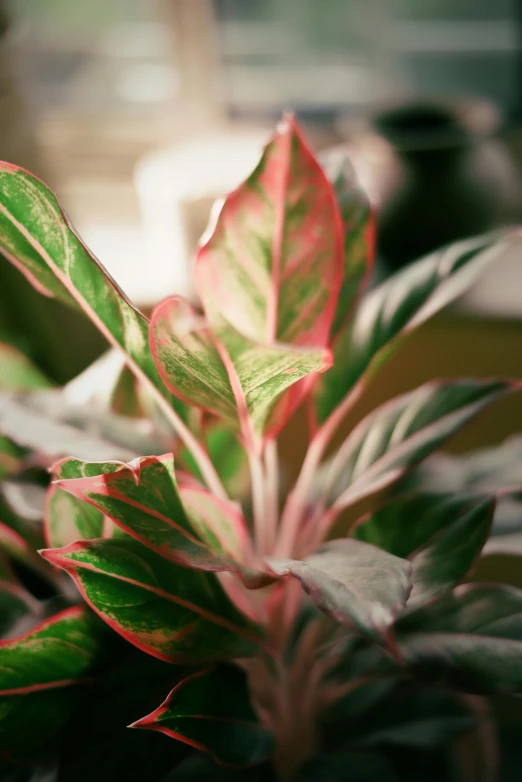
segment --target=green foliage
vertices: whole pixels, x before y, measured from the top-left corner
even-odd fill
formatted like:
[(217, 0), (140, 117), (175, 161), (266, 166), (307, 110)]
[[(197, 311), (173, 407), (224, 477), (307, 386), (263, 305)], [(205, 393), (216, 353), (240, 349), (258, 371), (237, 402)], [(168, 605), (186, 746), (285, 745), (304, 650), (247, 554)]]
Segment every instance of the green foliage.
[[(169, 782), (173, 780), (287, 781), (461, 780), (458, 752), (463, 736), (476, 743), (480, 767), (491, 763), (490, 747), (480, 739), (489, 728), (487, 697), (522, 693), (522, 590), (509, 585), (473, 583), (474, 570), (489, 546), (522, 534), (520, 438), (477, 454), (452, 457), (433, 453), (491, 403), (518, 389), (515, 380), (439, 379), (391, 399), (364, 417), (332, 456), (324, 458), (337, 428), (383, 364), (411, 332), (463, 292), (484, 269), (521, 241), (517, 233), (475, 238), (438, 251), (365, 293), (372, 266), (374, 226), (371, 207), (345, 160), (324, 173), (292, 118), (284, 119), (251, 176), (225, 200), (195, 260), (200, 305), (173, 296), (160, 303), (149, 321), (126, 297), (84, 245), (46, 184), (11, 164), (0, 164), (0, 249), (38, 290), (84, 312), (123, 359), (102, 403), (77, 404), (85, 376), (57, 390), (14, 348), (0, 347), (0, 775), (11, 782), (38, 782), (43, 764), (59, 782)], [(310, 405), (310, 441), (298, 481), (287, 492), (277, 454), (277, 436), (305, 398)], [(348, 507), (355, 514), (362, 498), (373, 505), (339, 537), (339, 516)]]

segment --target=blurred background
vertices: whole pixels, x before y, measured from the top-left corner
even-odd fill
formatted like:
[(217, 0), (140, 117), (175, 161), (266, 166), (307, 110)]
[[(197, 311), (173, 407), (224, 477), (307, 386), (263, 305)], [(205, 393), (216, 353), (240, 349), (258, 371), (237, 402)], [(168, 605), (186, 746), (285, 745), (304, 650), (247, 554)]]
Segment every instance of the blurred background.
[[(281, 111), (295, 110), (317, 151), (326, 158), (337, 150), (346, 151), (376, 206), (379, 229), (376, 279), (450, 240), (522, 221), (522, 0), (488, 0), (110, 0), (0, 0), (0, 157), (33, 170), (53, 187), (85, 240), (135, 303), (146, 310), (173, 291), (193, 296), (190, 261), (214, 200), (247, 176)], [(455, 311), (460, 323), (456, 337), (450, 320), (437, 321), (430, 347), (415, 348), (401, 370), (402, 383), (413, 384), (426, 372), (493, 372), (519, 372), (522, 262), (510, 258), (474, 289)], [(53, 378), (63, 383), (103, 350), (103, 341), (83, 319), (32, 292), (19, 274), (0, 258), (0, 334), (27, 350)], [(465, 330), (476, 336), (475, 317), (484, 325), (484, 340), (466, 351)], [(464, 341), (458, 352), (446, 350), (455, 339)]]

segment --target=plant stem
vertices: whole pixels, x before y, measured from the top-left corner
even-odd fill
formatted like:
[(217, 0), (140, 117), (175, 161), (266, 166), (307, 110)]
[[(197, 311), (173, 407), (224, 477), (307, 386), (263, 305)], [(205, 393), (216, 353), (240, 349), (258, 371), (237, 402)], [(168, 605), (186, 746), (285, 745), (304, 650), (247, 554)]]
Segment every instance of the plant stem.
[(330, 441), (343, 419), (361, 396), (364, 386), (361, 380), (353, 388), (340, 404), (330, 415), (318, 430), (310, 443), (308, 450), (295, 486), (288, 498), (282, 516), (280, 532), (276, 545), (275, 555), (280, 557), (291, 556), (293, 551), (303, 516), (306, 511), (310, 488), (315, 473)]
[(279, 463), (277, 441), (273, 440), (266, 445), (265, 454), (266, 496), (265, 530), (267, 549), (267, 553), (271, 553), (274, 547), (277, 534), (278, 519), (279, 513)]
[(266, 484), (262, 460), (258, 455), (249, 450), (248, 457), (251, 476), (254, 529), (254, 536), (257, 550), (259, 554), (264, 554), (269, 553), (268, 544), (266, 518)]
[(176, 433), (191, 452), (210, 491), (218, 497), (222, 499), (227, 499), (228, 495), (208, 454), (166, 399), (159, 392), (145, 374), (140, 372), (140, 380), (147, 380), (151, 388), (155, 390), (155, 397), (158, 404), (162, 409)]

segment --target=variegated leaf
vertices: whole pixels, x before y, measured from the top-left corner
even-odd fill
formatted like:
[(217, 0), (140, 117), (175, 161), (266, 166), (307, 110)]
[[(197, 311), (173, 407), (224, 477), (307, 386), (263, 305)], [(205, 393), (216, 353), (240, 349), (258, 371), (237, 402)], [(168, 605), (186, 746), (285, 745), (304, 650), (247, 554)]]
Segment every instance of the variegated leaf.
[(355, 530), (355, 536), (398, 556), (411, 558), (413, 589), (408, 602), (408, 609), (430, 601), (451, 591), (468, 573), (486, 542), (490, 531), (495, 505), (495, 497), (480, 494), (436, 493), (420, 492), (399, 497), (381, 508)]
[(66, 546), (78, 540), (93, 539), (109, 536), (105, 534), (103, 513), (96, 508), (72, 495), (59, 485), (51, 485), (48, 490), (44, 521), (45, 542), (48, 547), (58, 548)]
[(411, 465), (418, 463), (487, 406), (513, 389), (509, 383), (463, 380), (444, 383), (428, 383), (413, 391), (390, 400), (363, 419), (350, 434), (335, 458), (334, 470), (339, 479), (335, 492), (335, 506), (339, 509), (349, 506), (398, 480)]
[(56, 298), (83, 311), (93, 322), (111, 344), (125, 353), (127, 362), (137, 376), (144, 380), (154, 391), (157, 399), (164, 407), (171, 405), (171, 397), (160, 378), (148, 347), (148, 321), (128, 300), (114, 281), (81, 240), (51, 190), (40, 180), (21, 168), (8, 163), (0, 163), (0, 250), (26, 277), (40, 293)]
[(248, 531), (244, 519), (233, 503), (216, 498), (205, 490), (188, 486), (178, 491), (172, 454), (159, 457), (143, 457), (127, 465), (119, 463), (83, 463), (76, 460), (66, 460), (60, 464), (59, 477), (56, 486), (72, 495), (75, 500), (88, 504), (100, 515), (96, 517), (88, 516), (89, 525), (97, 524), (102, 537), (103, 516), (107, 517), (122, 531), (135, 538), (158, 554), (184, 566), (209, 571), (235, 571), (251, 586), (259, 585), (267, 580), (261, 572), (251, 566), (254, 561)]
[(233, 766), (247, 766), (259, 764), (273, 753), (275, 743), (273, 734), (260, 724), (259, 719), (251, 705), (248, 684), (245, 674), (233, 665), (222, 665), (214, 668), (200, 671), (186, 678), (175, 687), (161, 706), (147, 716), (135, 722), (131, 727), (158, 731), (198, 749), (211, 753), (217, 762)]
[(333, 368), (323, 376), (316, 386), (316, 406), (318, 422), (323, 422), (359, 382), (367, 382), (399, 346), (407, 335), (464, 292), (488, 265), (500, 259), (513, 242), (517, 242), (521, 239), (515, 234), (498, 241), (498, 236), (488, 235), (460, 242), (436, 252), (399, 272), (364, 297), (353, 319), (341, 332), (335, 346)]
[(339, 210), (332, 188), (292, 117), (286, 117), (267, 146), (257, 167), (244, 183), (225, 199), (211, 235), (199, 250), (196, 263), (197, 285), (208, 316), (217, 311), (235, 328), (254, 341), (262, 343), (278, 342), (297, 345), (326, 346), (341, 283), (342, 267), (342, 225)]
[(249, 620), (232, 605), (214, 574), (179, 566), (129, 537), (116, 540), (96, 540), (75, 543), (65, 548), (44, 550), (42, 556), (71, 575), (84, 598), (105, 622), (130, 642), (144, 651), (166, 661), (194, 663), (198, 661), (243, 657), (258, 653), (264, 642), (264, 632), (260, 627)]
[(211, 330), (206, 322), (188, 302), (178, 297), (173, 297), (158, 305), (152, 317), (150, 337), (151, 345), (161, 376), (171, 391), (182, 399), (213, 413), (235, 429), (240, 428), (245, 442), (254, 447), (265, 437), (273, 437), (285, 422), (298, 400), (295, 395), (282, 396), (285, 391), (308, 375), (323, 371), (330, 366), (330, 355), (328, 350), (299, 348), (288, 345), (265, 345), (257, 344), (220, 320)]
[(0, 753), (15, 757), (45, 759), (46, 746), (63, 728), (78, 703), (98, 666), (108, 656), (110, 645), (104, 625), (85, 607), (73, 607), (40, 624), (25, 635), (8, 641), (0, 642)]

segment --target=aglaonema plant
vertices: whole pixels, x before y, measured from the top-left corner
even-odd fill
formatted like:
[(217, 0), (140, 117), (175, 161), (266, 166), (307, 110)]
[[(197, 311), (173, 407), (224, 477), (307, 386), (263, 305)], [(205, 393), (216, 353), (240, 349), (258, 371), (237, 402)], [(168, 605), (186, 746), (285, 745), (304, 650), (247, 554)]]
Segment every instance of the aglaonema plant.
[[(7, 779), (30, 779), (34, 767), (58, 768), (58, 780), (329, 780), (458, 779), (470, 766), (459, 762), (467, 735), (492, 779), (495, 773), (486, 696), (522, 690), (522, 591), (509, 585), (474, 583), (469, 577), (489, 538), (498, 508), (518, 507), (522, 478), (512, 467), (514, 440), (506, 445), (508, 456), (468, 462), (416, 467), (486, 407), (518, 388), (516, 380), (439, 379), (391, 399), (362, 419), (332, 455), (330, 444), (342, 421), (408, 335), (463, 292), (483, 270), (521, 239), (516, 232), (470, 239), (440, 250), (365, 293), (371, 272), (374, 229), (370, 206), (345, 164), (326, 172), (311, 152), (295, 120), (284, 119), (250, 177), (220, 204), (194, 261), (199, 304), (170, 295), (147, 318), (131, 304), (77, 234), (50, 189), (30, 173), (4, 162), (0, 167), (0, 249), (43, 295), (57, 297), (89, 316), (126, 363), (112, 398), (114, 412), (70, 408), (71, 388), (53, 389), (11, 348), (1, 349), (2, 381), (0, 477), (4, 479), (0, 525), (3, 640), (0, 646), (0, 749)], [(306, 408), (310, 442), (295, 486), (287, 487), (279, 466), (277, 437), (299, 406)], [(22, 498), (37, 483), (43, 503), (43, 529), (36, 510), (30, 525)], [(44, 495), (43, 468), (52, 477)], [(342, 521), (350, 508), (357, 520)]]

